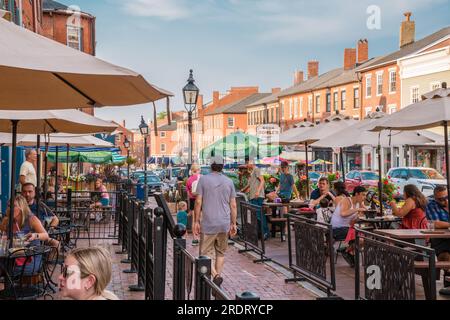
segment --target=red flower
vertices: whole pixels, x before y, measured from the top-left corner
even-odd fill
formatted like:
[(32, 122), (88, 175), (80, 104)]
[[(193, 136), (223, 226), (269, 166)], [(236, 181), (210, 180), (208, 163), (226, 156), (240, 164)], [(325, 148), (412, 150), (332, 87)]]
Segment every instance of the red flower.
[(389, 183), (386, 179), (384, 182), (385, 185), (388, 185)]
[(388, 179), (391, 179), (391, 176), (388, 176)]

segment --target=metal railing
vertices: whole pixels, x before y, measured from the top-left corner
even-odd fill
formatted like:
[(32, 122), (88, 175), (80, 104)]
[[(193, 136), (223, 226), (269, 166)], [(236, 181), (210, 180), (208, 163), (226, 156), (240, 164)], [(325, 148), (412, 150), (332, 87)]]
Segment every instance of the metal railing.
[[(289, 261), (289, 268), (294, 272), (294, 278), (284, 280), (287, 282), (306, 280), (314, 284), (327, 293), (328, 297), (334, 296), (332, 292), (336, 290), (336, 277), (334, 253), (334, 242), (332, 228), (330, 224), (320, 222), (297, 215), (288, 214), (288, 239)], [(297, 273), (301, 276), (297, 278)], [(293, 229), (291, 232), (291, 225)], [(292, 242), (294, 241), (294, 248)]]
[[(239, 211), (241, 218), (240, 235), (242, 240), (244, 244), (244, 249), (239, 250), (239, 253), (242, 253), (251, 251), (255, 252), (260, 255), (260, 259), (253, 260), (255, 263), (269, 261), (271, 261), (271, 259), (265, 256), (265, 244), (263, 227), (262, 223), (258, 223), (258, 211), (263, 211), (261, 207), (253, 205), (248, 202), (240, 201), (239, 204)], [(264, 214), (263, 212), (260, 213)]]
[[(362, 230), (356, 228), (355, 253), (355, 299), (380, 300), (416, 300), (415, 275), (419, 273), (424, 281), (424, 288), (426, 299), (436, 300), (436, 257), (434, 249), (399, 240)], [(426, 268), (416, 270), (415, 263), (419, 261), (425, 263)], [(364, 295), (361, 295), (361, 272), (360, 268), (362, 268), (363, 277)]]

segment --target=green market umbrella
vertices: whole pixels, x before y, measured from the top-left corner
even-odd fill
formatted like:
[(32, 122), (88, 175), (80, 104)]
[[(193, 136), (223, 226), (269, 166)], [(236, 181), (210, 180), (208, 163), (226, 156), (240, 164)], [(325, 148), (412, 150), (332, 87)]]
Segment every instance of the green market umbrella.
[(233, 159), (237, 162), (237, 159), (254, 158), (262, 158), (276, 156), (281, 153), (280, 147), (277, 145), (266, 145), (262, 144), (260, 139), (256, 136), (247, 134), (243, 132), (239, 131), (226, 136), (201, 150), (200, 154), (202, 159), (208, 158), (214, 155), (221, 155), (225, 158)]
[[(65, 163), (69, 162), (70, 163), (75, 163), (79, 162), (97, 164), (102, 164), (111, 163), (113, 159), (112, 152), (108, 151), (85, 152), (69, 151), (69, 158), (65, 152), (64, 154), (58, 153), (58, 162)], [(52, 162), (56, 162), (56, 154), (53, 152), (48, 152), (48, 161)]]

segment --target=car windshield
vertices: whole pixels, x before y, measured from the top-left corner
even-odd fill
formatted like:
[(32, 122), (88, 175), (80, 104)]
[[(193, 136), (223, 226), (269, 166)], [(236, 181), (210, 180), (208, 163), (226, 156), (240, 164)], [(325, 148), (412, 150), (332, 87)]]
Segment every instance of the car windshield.
[(362, 178), (364, 180), (378, 180), (379, 178), (378, 174), (373, 172), (361, 172)]
[(156, 176), (148, 176), (148, 182), (152, 182), (155, 183), (160, 182), (160, 179)]
[(444, 177), (439, 173), (435, 170), (429, 169), (411, 169), (410, 172), (411, 177), (419, 179), (444, 179)]

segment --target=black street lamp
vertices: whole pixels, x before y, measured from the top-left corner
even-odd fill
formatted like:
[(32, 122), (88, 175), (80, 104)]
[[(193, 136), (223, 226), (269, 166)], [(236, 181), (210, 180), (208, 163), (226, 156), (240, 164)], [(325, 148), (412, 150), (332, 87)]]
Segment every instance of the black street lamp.
[(193, 70), (191, 69), (187, 85), (182, 89), (183, 93), (185, 108), (188, 113), (188, 121), (189, 143), (188, 168), (188, 172), (189, 172), (193, 161), (193, 157), (192, 153), (193, 149), (192, 140), (192, 115), (196, 108), (199, 93), (199, 89), (194, 83), (195, 81), (193, 77)]
[(128, 149), (127, 150), (127, 174), (128, 184), (130, 180), (130, 142), (127, 137), (126, 135), (123, 142), (124, 148)]
[(142, 115), (141, 118), (141, 122), (139, 126), (139, 131), (140, 129), (141, 134), (144, 138), (144, 199), (146, 203), (148, 199), (147, 173), (147, 160), (148, 156), (147, 139), (149, 132), (149, 128)]

